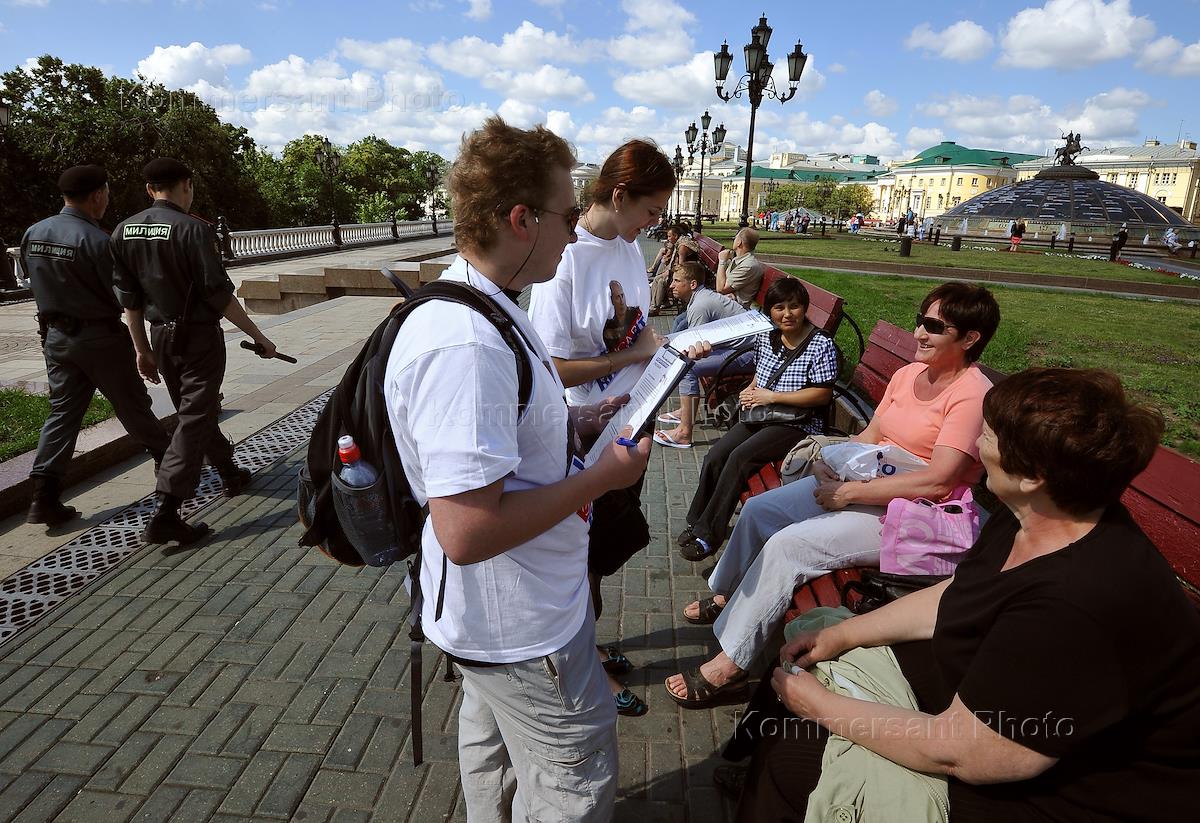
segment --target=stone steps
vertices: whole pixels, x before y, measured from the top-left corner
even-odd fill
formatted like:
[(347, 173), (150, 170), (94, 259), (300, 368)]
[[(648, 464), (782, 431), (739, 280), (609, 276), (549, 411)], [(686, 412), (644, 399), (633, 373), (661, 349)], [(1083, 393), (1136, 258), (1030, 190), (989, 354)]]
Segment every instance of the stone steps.
[[(255, 314), (282, 314), (344, 296), (396, 296), (396, 289), (378, 268), (349, 265), (307, 267), (292, 272), (245, 278), (236, 292), (244, 301), (248, 311)], [(455, 249), (448, 247), (426, 252), (409, 259), (391, 263), (387, 266), (407, 285), (415, 289), (420, 285), (437, 279), (448, 266)]]

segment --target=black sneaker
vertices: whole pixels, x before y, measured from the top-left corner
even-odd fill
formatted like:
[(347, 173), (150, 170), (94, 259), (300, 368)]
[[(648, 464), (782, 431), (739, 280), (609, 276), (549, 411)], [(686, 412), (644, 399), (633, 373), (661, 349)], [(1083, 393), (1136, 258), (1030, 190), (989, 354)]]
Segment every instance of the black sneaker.
[(691, 526), (689, 524), (677, 537), (677, 545), (682, 548), (693, 540), (694, 536)]

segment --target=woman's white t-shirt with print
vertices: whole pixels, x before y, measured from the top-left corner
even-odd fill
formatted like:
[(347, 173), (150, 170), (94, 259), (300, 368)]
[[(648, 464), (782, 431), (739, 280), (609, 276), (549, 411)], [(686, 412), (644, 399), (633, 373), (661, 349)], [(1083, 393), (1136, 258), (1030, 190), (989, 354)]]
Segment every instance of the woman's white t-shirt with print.
[[(529, 318), (552, 356), (567, 360), (591, 358), (627, 348), (635, 342), (646, 325), (650, 298), (645, 259), (637, 242), (628, 242), (619, 237), (609, 240), (596, 237), (581, 226), (577, 228), (578, 241), (566, 247), (554, 279), (533, 286), (529, 307)], [(616, 374), (567, 389), (567, 400), (570, 405), (581, 405), (630, 391), (645, 368), (643, 364), (621, 370)]]
[[(525, 414), (517, 420), (518, 375), (515, 355), (488, 319), (464, 306), (439, 300), (416, 308), (404, 323), (388, 360), (384, 381), (385, 397), (396, 445), (417, 502), (479, 489), (502, 479), (504, 492), (536, 488), (564, 480), (572, 463), (568, 448), (568, 414), (562, 385), (550, 364), (550, 357), (524, 312), (458, 257), (441, 279), (470, 283), (493, 297), (532, 343), (533, 390)], [(497, 663), (526, 661), (561, 649), (583, 625), (590, 595), (586, 576), (590, 505), (529, 541), (488, 560), (460, 567), (447, 561), (444, 608), (441, 619), (434, 619), (444, 555), (430, 519), (426, 521), (422, 542), (423, 631), (437, 647), (465, 659)]]

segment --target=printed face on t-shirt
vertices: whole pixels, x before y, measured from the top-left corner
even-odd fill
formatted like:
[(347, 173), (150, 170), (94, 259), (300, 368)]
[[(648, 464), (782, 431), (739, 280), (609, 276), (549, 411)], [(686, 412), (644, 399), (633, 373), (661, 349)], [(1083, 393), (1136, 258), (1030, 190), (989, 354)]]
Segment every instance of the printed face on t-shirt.
[(612, 312), (604, 325), (602, 334), (606, 352), (610, 353), (627, 348), (635, 342), (644, 322), (640, 308), (627, 306), (624, 290), (620, 282), (613, 279), (609, 285)]

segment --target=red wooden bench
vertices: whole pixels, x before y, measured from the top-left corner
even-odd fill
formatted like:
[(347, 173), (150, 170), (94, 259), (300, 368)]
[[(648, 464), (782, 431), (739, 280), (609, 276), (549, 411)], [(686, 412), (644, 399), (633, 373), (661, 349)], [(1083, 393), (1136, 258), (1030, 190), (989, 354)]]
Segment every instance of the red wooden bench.
[[(1135, 478), (1121, 499), (1134, 518), (1171, 565), (1190, 598), (1200, 609), (1200, 464), (1168, 448), (1160, 446), (1146, 470)], [(893, 373), (914, 360), (916, 344), (911, 332), (880, 320), (870, 335), (868, 344), (851, 380), (851, 388), (861, 397), (877, 405)], [(817, 579), (797, 589), (793, 598), (793, 607), (786, 615), (787, 621), (816, 606), (837, 606), (842, 604), (842, 591), (847, 581), (859, 579), (860, 570), (848, 568)], [(777, 464), (766, 466), (748, 482), (742, 501), (782, 485)], [(853, 410), (843, 404), (838, 411), (847, 418), (838, 421), (840, 429), (853, 430), (866, 424)], [(1002, 373), (984, 366), (983, 371), (996, 383), (1006, 376)]]

